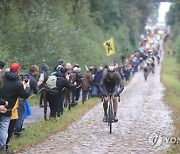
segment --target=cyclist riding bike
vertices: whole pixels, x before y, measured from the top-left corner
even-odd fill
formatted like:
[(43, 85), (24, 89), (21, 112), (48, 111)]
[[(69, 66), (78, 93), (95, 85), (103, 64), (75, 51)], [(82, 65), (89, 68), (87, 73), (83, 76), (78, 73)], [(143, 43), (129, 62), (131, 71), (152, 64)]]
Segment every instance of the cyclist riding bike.
[(108, 121), (107, 111), (108, 107), (108, 102), (109, 98), (108, 95), (111, 94), (112, 94), (113, 106), (114, 113), (114, 117), (113, 118), (114, 122), (117, 122), (118, 120), (117, 115), (116, 117), (117, 113), (118, 102), (117, 97), (119, 97), (119, 94), (123, 91), (124, 87), (124, 84), (122, 78), (119, 73), (116, 72), (114, 66), (109, 66), (109, 67), (107, 72), (102, 79), (100, 88), (102, 93), (103, 99), (104, 116), (103, 121), (106, 122)]
[(145, 62), (143, 66), (144, 76), (145, 81), (146, 81), (148, 76), (149, 70), (149, 64)]

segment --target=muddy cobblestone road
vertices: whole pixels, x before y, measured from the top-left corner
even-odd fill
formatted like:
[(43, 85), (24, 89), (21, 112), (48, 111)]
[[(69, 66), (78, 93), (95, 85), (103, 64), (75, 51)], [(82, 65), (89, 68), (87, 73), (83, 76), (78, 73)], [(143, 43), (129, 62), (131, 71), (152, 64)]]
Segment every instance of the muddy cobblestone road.
[(167, 106), (163, 102), (164, 88), (160, 81), (160, 66), (156, 66), (156, 71), (154, 75), (150, 74), (150, 75), (146, 83), (144, 80), (142, 72), (136, 73), (134, 77), (129, 85), (125, 89), (121, 96), (121, 101), (118, 107), (118, 113), (119, 123), (113, 123), (113, 133), (109, 135), (109, 128), (107, 124), (102, 122), (103, 114), (102, 103), (100, 103), (95, 107), (87, 113), (80, 119), (74, 123), (66, 130), (50, 137), (48, 140), (43, 143), (32, 148), (27, 149), (20, 154), (43, 154), (47, 153), (56, 154), (123, 154), (163, 154), (167, 153), (169, 146), (164, 140), (163, 138), (158, 140), (154, 139), (148, 136), (154, 133), (161, 133), (162, 135), (171, 136), (173, 132), (174, 128), (173, 128), (171, 112)]

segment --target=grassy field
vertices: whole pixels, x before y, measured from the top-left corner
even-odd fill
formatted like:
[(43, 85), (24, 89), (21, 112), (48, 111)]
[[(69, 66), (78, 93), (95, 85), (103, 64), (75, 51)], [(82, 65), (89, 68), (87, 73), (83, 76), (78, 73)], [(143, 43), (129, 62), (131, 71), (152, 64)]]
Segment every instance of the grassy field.
[[(169, 40), (165, 45), (165, 53), (162, 68), (162, 81), (166, 88), (165, 96), (165, 100), (168, 104), (173, 110), (174, 116), (174, 123), (176, 127), (176, 130), (174, 136), (176, 137), (180, 137), (180, 68), (180, 64), (178, 64), (175, 57), (171, 51), (172, 51), (171, 43)], [(176, 153), (180, 152), (180, 143), (175, 145), (170, 153)], [(167, 52), (170, 51), (169, 53)]]
[(14, 150), (15, 152), (31, 146), (41, 142), (46, 139), (51, 135), (63, 130), (69, 126), (73, 122), (78, 119), (97, 104), (101, 101), (100, 100), (99, 98), (93, 98), (85, 102), (85, 104), (80, 103), (75, 107), (70, 110), (66, 110), (63, 115), (55, 120), (46, 121), (42, 120), (39, 122), (31, 125), (23, 132), (22, 136), (17, 139), (13, 138), (12, 139), (9, 145), (10, 146), (9, 148)]

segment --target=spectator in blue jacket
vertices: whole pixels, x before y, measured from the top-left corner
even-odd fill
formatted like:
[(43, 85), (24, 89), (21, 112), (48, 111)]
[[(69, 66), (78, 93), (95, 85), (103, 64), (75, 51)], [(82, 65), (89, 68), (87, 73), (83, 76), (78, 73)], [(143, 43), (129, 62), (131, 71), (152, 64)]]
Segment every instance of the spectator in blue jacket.
[(103, 67), (99, 67), (99, 68), (95, 75), (94, 74), (94, 78), (93, 82), (91, 95), (93, 96), (97, 96), (100, 97), (101, 95), (100, 86), (101, 80), (103, 76)]

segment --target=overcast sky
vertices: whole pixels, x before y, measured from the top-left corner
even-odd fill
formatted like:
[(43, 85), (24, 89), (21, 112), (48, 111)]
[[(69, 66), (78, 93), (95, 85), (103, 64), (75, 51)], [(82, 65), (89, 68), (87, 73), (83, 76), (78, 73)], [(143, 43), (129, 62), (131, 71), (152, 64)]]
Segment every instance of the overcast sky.
[(165, 22), (165, 18), (166, 14), (169, 10), (171, 3), (167, 2), (161, 2), (160, 4), (159, 11), (159, 15), (158, 22)]

